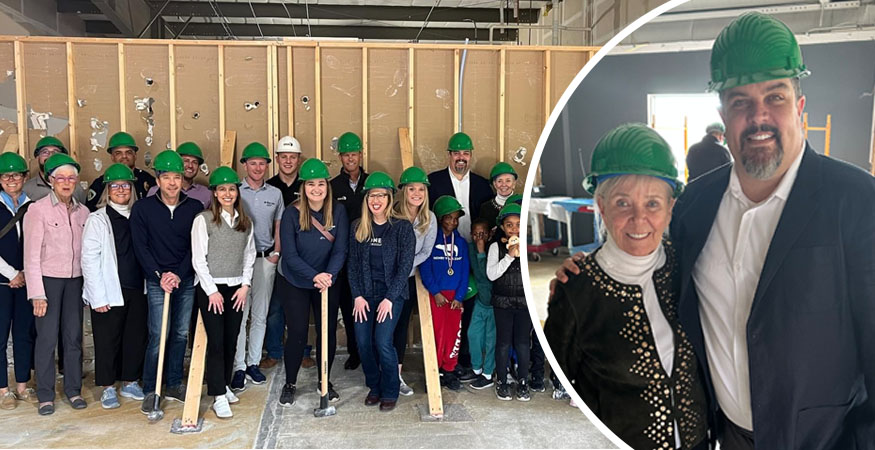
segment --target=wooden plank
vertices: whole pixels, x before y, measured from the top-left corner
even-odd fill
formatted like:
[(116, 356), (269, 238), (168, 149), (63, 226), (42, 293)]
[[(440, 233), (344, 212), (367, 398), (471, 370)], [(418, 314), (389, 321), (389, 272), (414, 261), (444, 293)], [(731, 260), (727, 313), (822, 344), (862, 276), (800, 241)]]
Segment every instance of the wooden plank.
[(460, 103), (460, 53), (459, 49), (454, 49), (454, 80), (453, 103), (453, 129), (454, 133), (460, 132), (459, 122), (460, 124), (460, 110), (459, 112)]
[(413, 158), (413, 150), (412, 141), (410, 137), (409, 129), (405, 127), (402, 127), (398, 129), (399, 142), (401, 150), (402, 165), (404, 169), (406, 169), (414, 165)]
[(15, 133), (10, 134), (4, 146), (3, 152), (18, 152), (19, 148), (19, 144), (18, 135)]
[(361, 72), (362, 76), (362, 141), (363, 145), (362, 160), (362, 164), (365, 171), (368, 172), (369, 162), (369, 125), (368, 116), (369, 112), (368, 97), (369, 86), (368, 77), (368, 49), (363, 47), (362, 50), (362, 68)]
[[(276, 46), (267, 47), (268, 66), (267, 75), (267, 88), (268, 110), (270, 119), (268, 123), (268, 133), (269, 137), (267, 147), (271, 155), (273, 154), (278, 137), (278, 125), (279, 119), (277, 101), (277, 73)], [(273, 169), (271, 164), (269, 168), (270, 172)], [(272, 176), (271, 172), (268, 176)]]
[(181, 422), (183, 427), (196, 427), (198, 422), (200, 401), (203, 388), (203, 384), (207, 344), (207, 336), (203, 321), (202, 312), (198, 311), (197, 323), (194, 335), (194, 340), (191, 353), (188, 381)]
[(222, 166), (233, 167), (233, 163), (236, 143), (236, 131), (229, 130), (224, 133), (224, 138), (221, 150), (221, 154), (220, 161)]
[(15, 77), (16, 85), (16, 102), (18, 117), (18, 125), (17, 129), (18, 133), (18, 150), (19, 154), (27, 159), (26, 140), (27, 131), (25, 93), (25, 83), (24, 68), (22, 60), (22, 45), (21, 41), (15, 41), (14, 46)]
[(546, 125), (552, 110), (551, 91), (552, 80), (551, 69), (551, 63), (552, 57), (551, 50), (546, 50), (544, 57), (544, 62), (545, 66), (544, 73), (544, 85), (545, 93), (544, 98), (545, 104), (543, 122)]
[(409, 49), (408, 62), (408, 82), (409, 86), (408, 93), (408, 117), (409, 137), (411, 152), (411, 166), (412, 164), (412, 149), (414, 148), (415, 136), (414, 116), (415, 112), (414, 108), (415, 96), (415, 79), (414, 75), (415, 71), (415, 51), (412, 47)]
[(505, 48), (500, 51), (500, 72), (499, 95), (499, 161), (503, 162), (505, 159), (505, 130), (506, 102), (505, 98), (506, 88), (506, 63), (507, 57)]
[(287, 91), (288, 117), (288, 135), (295, 136), (295, 128), (294, 113), (295, 107), (293, 65), (293, 56), (292, 47), (288, 46), (286, 49), (286, 55)]
[(320, 48), (316, 46), (314, 57), (314, 78), (315, 92), (314, 96), (315, 106), (315, 118), (316, 136), (315, 143), (316, 157), (323, 160), (322, 141), (322, 119), (321, 96), (321, 61)]
[(443, 417), (443, 410), (442, 397), (437, 360), (436, 349), (429, 294), (422, 283), (418, 269), (415, 276), (419, 316), (422, 336), (422, 343), (425, 375), (428, 394), (428, 398), (429, 414), (433, 417)]
[(176, 95), (176, 74), (175, 51), (174, 44), (168, 44), (168, 58), (169, 78), (168, 82), (169, 90), (169, 104), (170, 144), (172, 149), (176, 149), (177, 145), (177, 122), (176, 118), (177, 114)]
[(66, 42), (66, 64), (68, 113), (69, 127), (69, 147), (70, 155), (74, 160), (78, 160), (78, 145), (76, 137), (76, 112), (77, 102), (75, 94), (75, 86), (74, 63), (73, 51), (71, 42)]
[[(219, 44), (217, 61), (218, 65), (218, 99), (219, 121), (219, 135), (223, 139), (227, 140), (226, 126), (225, 121), (225, 90), (224, 67), (224, 46)], [(220, 156), (220, 163), (226, 160)], [(224, 140), (221, 149), (224, 149), (225, 144)]]
[(126, 90), (125, 49), (123, 43), (117, 43), (118, 51), (119, 91), (119, 112), (120, 122), (119, 131), (127, 131), (126, 116)]

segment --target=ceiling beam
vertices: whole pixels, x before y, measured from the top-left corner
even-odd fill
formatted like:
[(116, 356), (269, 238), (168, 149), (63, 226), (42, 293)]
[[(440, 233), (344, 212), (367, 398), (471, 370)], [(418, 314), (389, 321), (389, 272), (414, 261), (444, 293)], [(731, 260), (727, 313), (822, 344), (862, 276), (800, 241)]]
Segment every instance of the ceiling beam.
[[(311, 37), (340, 37), (357, 38), (365, 40), (414, 40), (421, 29), (417, 27), (350, 26), (333, 26), (319, 25), (310, 27)], [(260, 37), (262, 32), (264, 36), (279, 37), (304, 36), (307, 32), (307, 25), (297, 25), (294, 30), (291, 25), (260, 24), (261, 31), (255, 24), (228, 24), (233, 35), (240, 37)], [(462, 27), (464, 28), (424, 28), (419, 36), (419, 40), (432, 41), (441, 40), (462, 41), (466, 39), (488, 41), (488, 29), (482, 28)], [(181, 35), (207, 37), (211, 36), (222, 37), (226, 36), (226, 32), (220, 23), (190, 23)], [(514, 41), (518, 38), (516, 30), (509, 30), (504, 34), (500, 35), (496, 34), (499, 40)], [(171, 32), (176, 33), (183, 27), (183, 23), (167, 23)], [(108, 27), (95, 25), (92, 29), (94, 33), (105, 32)]]

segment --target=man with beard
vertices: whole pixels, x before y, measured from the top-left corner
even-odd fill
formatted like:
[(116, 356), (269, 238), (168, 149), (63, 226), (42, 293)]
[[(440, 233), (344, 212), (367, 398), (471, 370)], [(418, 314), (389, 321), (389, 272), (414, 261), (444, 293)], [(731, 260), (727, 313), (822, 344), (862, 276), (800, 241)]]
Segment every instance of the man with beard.
[[(133, 172), (136, 179), (133, 184), (135, 193), (138, 199), (144, 198), (151, 186), (157, 189), (155, 178), (150, 174), (142, 170), (135, 167), (136, 159), (138, 148), (134, 139), (131, 135), (125, 132), (117, 132), (110, 137), (109, 144), (107, 150), (111, 157), (112, 163), (122, 163), (129, 167)], [(88, 194), (86, 205), (90, 211), (95, 211), (104, 188), (103, 174), (92, 182)]]
[(706, 126), (706, 134), (701, 141), (691, 146), (688, 151), (686, 158), (686, 163), (688, 171), (688, 180), (692, 181), (706, 173), (730, 162), (731, 158), (727, 150), (722, 144), (724, 138), (725, 128), (722, 122), (716, 122)]
[[(30, 178), (22, 187), (22, 191), (34, 202), (48, 195), (52, 190), (45, 173), (45, 163), (52, 154), (59, 153), (70, 154), (64, 146), (62, 142), (53, 136), (46, 136), (39, 140), (34, 150), (34, 157), (38, 159), (39, 173), (37, 177)], [(83, 188), (77, 182), (73, 195), (77, 201), (84, 204), (86, 199), (86, 195)]]
[[(179, 145), (176, 152), (181, 156), (183, 163), (182, 191), (186, 196), (199, 201), (203, 204), (204, 210), (210, 207), (213, 196), (209, 188), (194, 181), (198, 173), (200, 166), (204, 161), (203, 153), (197, 144), (193, 142), (186, 142)], [(154, 186), (148, 191), (148, 196), (152, 196), (158, 191), (158, 187)]]
[(761, 13), (746, 13), (729, 24), (716, 39), (712, 48), (710, 89), (719, 93), (729, 149), (735, 161), (692, 182), (675, 206), (670, 230), (680, 257), (680, 299), (677, 307), (682, 329), (689, 337), (704, 373), (711, 406), (709, 422), (714, 424), (721, 447), (726, 450), (764, 448), (872, 449), (875, 442), (875, 360), (872, 356), (875, 329), (875, 178), (857, 168), (817, 153), (803, 138), (802, 119), (806, 98), (802, 95), (800, 78), (809, 75), (794, 35), (784, 23)]
[(429, 196), (429, 201), (432, 206), (440, 196), (447, 195), (455, 197), (462, 205), (466, 214), (459, 218), (458, 232), (469, 242), (471, 238), (471, 220), (480, 216), (480, 209), (482, 204), (490, 200), (493, 195), (490, 182), (483, 177), (470, 171), (473, 146), (473, 142), (467, 134), (460, 132), (453, 135), (448, 141), (448, 167), (428, 174), (430, 185), (428, 190)]

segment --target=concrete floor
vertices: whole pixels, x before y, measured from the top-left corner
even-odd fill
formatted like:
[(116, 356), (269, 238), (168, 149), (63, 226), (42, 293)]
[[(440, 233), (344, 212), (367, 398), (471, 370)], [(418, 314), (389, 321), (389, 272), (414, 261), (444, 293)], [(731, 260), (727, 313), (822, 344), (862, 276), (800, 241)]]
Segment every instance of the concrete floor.
[(549, 294), (549, 283), (554, 277), (554, 273), (561, 265), (564, 259), (568, 257), (567, 249), (563, 249), (558, 256), (554, 256), (548, 253), (542, 253), (541, 258), (539, 262), (528, 261), (529, 273), (529, 277), (533, 295), (533, 299), (528, 299), (530, 303), (534, 304), (539, 319), (543, 322), (547, 316), (547, 302)]

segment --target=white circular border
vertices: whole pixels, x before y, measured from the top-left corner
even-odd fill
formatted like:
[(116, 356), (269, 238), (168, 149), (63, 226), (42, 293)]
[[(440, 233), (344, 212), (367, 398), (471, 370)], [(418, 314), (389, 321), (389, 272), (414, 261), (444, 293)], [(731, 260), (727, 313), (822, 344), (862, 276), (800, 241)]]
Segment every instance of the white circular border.
[[(638, 18), (608, 41), (584, 66), (572, 81), (563, 94), (552, 111), (539, 139), (532, 159), (531, 167), (537, 167), (540, 163), (540, 159), (547, 140), (561, 112), (565, 107), (570, 97), (576, 90), (582, 81), (604, 56), (629, 35), (648, 22), (664, 12), (689, 1), (690, 0), (670, 0)], [(570, 396), (578, 407), (594, 425), (620, 449), (634, 450), (618, 437), (589, 409), (576, 392), (559, 366), (542, 329), (536, 308), (532, 302), (527, 302), (530, 316), (533, 323), (536, 335), (540, 342), (551, 367)], [(528, 218), (529, 203), (535, 178), (536, 170), (529, 169), (524, 188), (522, 210), (522, 216)], [(529, 276), (524, 278), (524, 290), (527, 298), (534, 298)], [(520, 234), (527, 237), (528, 220), (522, 220)], [(521, 258), (521, 265), (524, 273), (529, 274), (528, 258)]]

